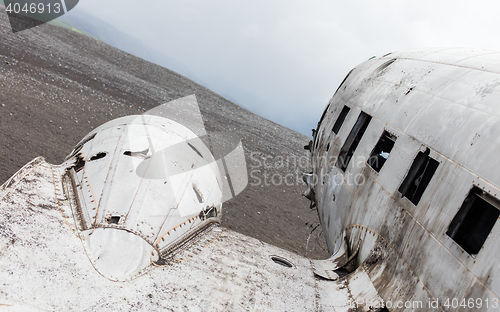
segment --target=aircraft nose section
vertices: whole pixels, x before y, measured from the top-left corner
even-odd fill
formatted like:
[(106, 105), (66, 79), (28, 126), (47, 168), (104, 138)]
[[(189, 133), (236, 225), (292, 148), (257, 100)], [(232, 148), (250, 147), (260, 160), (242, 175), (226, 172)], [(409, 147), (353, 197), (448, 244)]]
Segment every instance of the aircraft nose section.
[(220, 222), (223, 184), (217, 163), (209, 149), (202, 140), (186, 127), (169, 119), (157, 116), (145, 115), (124, 117), (108, 122), (92, 132), (77, 145), (67, 161), (68, 167), (65, 180), (75, 199), (72, 209), (90, 259), (98, 271), (104, 276), (114, 280), (123, 280), (139, 275), (153, 262), (160, 260), (211, 224)]

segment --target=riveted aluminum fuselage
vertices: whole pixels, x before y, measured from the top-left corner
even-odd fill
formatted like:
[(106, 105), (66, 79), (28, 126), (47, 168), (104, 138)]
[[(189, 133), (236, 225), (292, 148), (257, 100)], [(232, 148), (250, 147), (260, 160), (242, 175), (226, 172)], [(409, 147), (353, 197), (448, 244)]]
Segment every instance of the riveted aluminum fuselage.
[[(329, 102), (315, 132), (311, 148), (313, 168), (312, 187), (330, 253), (335, 257), (357, 251), (357, 265), (363, 265), (382, 298), (388, 302), (401, 302), (408, 305), (421, 302), (423, 309), (455, 311), (460, 307), (451, 303), (473, 300), (475, 310), (492, 310), (500, 295), (500, 253), (499, 244), (500, 222), (496, 222), (477, 255), (470, 254), (446, 233), (472, 188), (480, 189), (490, 198), (500, 198), (500, 52), (459, 49), (430, 49), (396, 53), (371, 59), (353, 69)], [(401, 186), (419, 152), (437, 162), (437, 167), (416, 204), (403, 195)], [(394, 145), (386, 161), (378, 172), (367, 163), (384, 132), (394, 139)], [(353, 139), (361, 112), (371, 117), (357, 143), (344, 171), (337, 163), (342, 150)], [(350, 109), (338, 132), (331, 131), (345, 106)], [(407, 306), (393, 306), (391, 311), (410, 310)]]

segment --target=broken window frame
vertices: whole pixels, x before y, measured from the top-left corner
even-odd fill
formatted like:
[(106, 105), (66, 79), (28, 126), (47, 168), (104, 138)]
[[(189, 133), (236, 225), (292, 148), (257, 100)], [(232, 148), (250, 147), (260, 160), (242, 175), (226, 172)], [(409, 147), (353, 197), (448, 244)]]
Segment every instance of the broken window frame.
[[(398, 190), (402, 195), (402, 197), (405, 197), (416, 206), (417, 206), (420, 200), (431, 181), (433, 176), (440, 164), (438, 161), (429, 156), (430, 152), (428, 147), (425, 152), (419, 151), (414, 160), (405, 178), (401, 184)], [(416, 180), (420, 179), (420, 181)]]
[[(395, 144), (397, 137), (386, 130), (385, 129), (378, 141), (371, 153), (367, 161), (367, 164), (378, 173), (380, 171), (387, 160)], [(382, 154), (385, 151), (388, 155), (385, 159)]]
[(497, 220), (500, 215), (500, 200), (491, 195), (474, 185), (470, 190), (461, 207), (451, 222), (446, 233), (452, 239), (465, 251), (472, 256), (476, 255), (482, 248), (489, 234), (495, 225)]
[(350, 108), (346, 105), (344, 105), (335, 123), (332, 128), (332, 132), (336, 133), (337, 135), (346, 118), (350, 110)]
[(108, 224), (118, 224), (120, 222), (121, 216), (118, 216), (113, 215), (109, 216), (106, 220)]
[(341, 149), (336, 162), (336, 166), (345, 172), (351, 159), (369, 124), (372, 118), (372, 117), (365, 112), (361, 111), (355, 123)]

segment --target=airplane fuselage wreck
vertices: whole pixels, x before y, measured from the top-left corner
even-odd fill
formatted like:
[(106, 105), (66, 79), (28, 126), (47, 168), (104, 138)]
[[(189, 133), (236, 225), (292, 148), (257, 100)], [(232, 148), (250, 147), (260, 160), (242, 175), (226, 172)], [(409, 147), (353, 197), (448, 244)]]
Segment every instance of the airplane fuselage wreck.
[(308, 195), (317, 207), (334, 267), (341, 267), (351, 258), (355, 259), (355, 267), (366, 272), (378, 293), (385, 302), (393, 304), (389, 311), (411, 310), (482, 311), (499, 309), (500, 282), (499, 247), (500, 222), (496, 222), (500, 213), (500, 103), (500, 53), (465, 49), (433, 49), (393, 53), (368, 60), (351, 71), (328, 104), (308, 148), (312, 152), (313, 173), (306, 178), (310, 186)]

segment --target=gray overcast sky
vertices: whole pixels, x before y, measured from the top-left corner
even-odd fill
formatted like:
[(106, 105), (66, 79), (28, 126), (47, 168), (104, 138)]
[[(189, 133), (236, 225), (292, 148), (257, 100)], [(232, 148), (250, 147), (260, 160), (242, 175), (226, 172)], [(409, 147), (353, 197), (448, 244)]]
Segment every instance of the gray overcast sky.
[(260, 115), (307, 135), (314, 128), (326, 104), (349, 70), (372, 56), (410, 48), (457, 46), (500, 50), (500, 20), (498, 16), (500, 1), (435, 1), (371, 0), (339, 1), (315, 0), (311, 1), (277, 0), (180, 0), (172, 1), (144, 0), (140, 1), (122, 0), (80, 0), (79, 5), (68, 14), (76, 14), (81, 11), (103, 20), (168, 57), (184, 65), (211, 89), (221, 95), (230, 97), (243, 106)]

